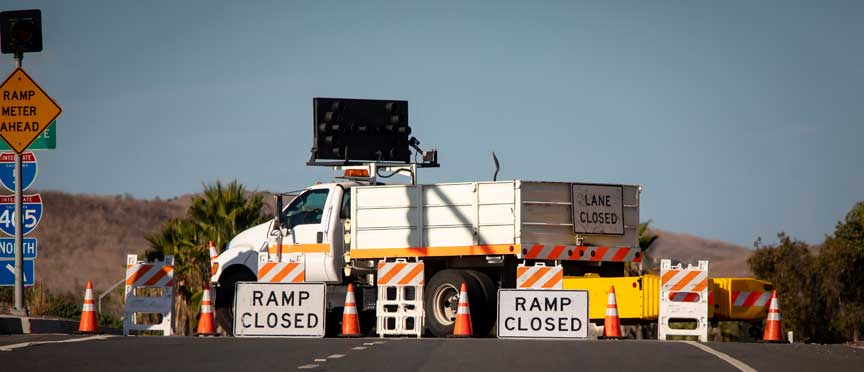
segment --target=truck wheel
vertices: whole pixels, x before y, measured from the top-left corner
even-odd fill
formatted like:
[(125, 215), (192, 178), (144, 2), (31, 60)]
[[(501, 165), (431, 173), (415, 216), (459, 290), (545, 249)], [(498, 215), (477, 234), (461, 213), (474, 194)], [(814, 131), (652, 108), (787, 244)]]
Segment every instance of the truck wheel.
[(485, 306), (476, 313), (472, 306), (472, 322), (476, 336), (487, 336), (495, 325), (497, 316), (497, 293), (498, 287), (492, 279), (487, 274), (477, 271), (471, 270), (467, 272), (478, 281), (483, 291), (485, 298), (484, 302)]
[(222, 328), (222, 332), (233, 337), (233, 308), (236, 283), (242, 281), (256, 281), (258, 277), (246, 268), (241, 270), (233, 271), (229, 273), (223, 274), (216, 295), (215, 308), (216, 322), (218, 326)]
[(462, 283), (466, 284), (468, 292), (470, 310), (472, 315), (472, 323), (475, 336), (488, 334), (489, 328), (484, 329), (477, 326), (485, 326), (485, 322), (477, 323), (480, 317), (473, 314), (484, 314), (483, 309), (487, 306), (485, 292), (477, 279), (466, 271), (460, 270), (443, 270), (434, 275), (426, 286), (424, 304), (427, 330), (436, 337), (443, 337), (452, 334), (458, 308), (459, 290)]

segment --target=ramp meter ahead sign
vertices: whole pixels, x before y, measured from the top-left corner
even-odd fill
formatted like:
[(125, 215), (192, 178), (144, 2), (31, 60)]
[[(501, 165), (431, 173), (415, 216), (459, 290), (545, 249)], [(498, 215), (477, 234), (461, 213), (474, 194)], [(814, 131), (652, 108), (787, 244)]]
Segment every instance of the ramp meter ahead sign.
[(234, 322), (233, 328), (235, 336), (270, 337), (278, 336), (293, 337), (325, 337), (325, 283), (275, 283), (237, 282), (235, 295)]
[(17, 153), (21, 153), (58, 117), (62, 110), (51, 97), (47, 95), (23, 69), (17, 68), (0, 86), (0, 137)]
[(499, 338), (588, 338), (588, 292), (573, 290), (531, 290), (501, 289), (498, 293), (498, 325), (497, 334)]

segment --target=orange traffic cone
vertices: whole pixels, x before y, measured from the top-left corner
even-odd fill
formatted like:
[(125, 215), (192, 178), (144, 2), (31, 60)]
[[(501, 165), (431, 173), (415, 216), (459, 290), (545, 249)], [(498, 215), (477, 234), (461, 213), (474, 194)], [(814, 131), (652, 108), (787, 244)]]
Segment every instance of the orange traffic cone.
[(84, 300), (79, 326), (79, 333), (97, 333), (98, 331), (97, 327), (98, 323), (93, 293), (92, 281), (88, 280), (87, 286), (85, 291)]
[(342, 327), (342, 331), (339, 337), (358, 337), (362, 336), (360, 329), (357, 309), (356, 304), (355, 296), (352, 284), (349, 284), (346, 294), (345, 303), (343, 308)]
[(471, 320), (469, 304), (468, 300), (467, 287), (465, 283), (461, 284), (458, 306), (454, 329), (452, 337), (471, 337), (473, 333), (473, 329)]
[(216, 335), (214, 324), (214, 316), (209, 284), (205, 282), (202, 300), (200, 317), (198, 322), (197, 333), (200, 336), (211, 336)]
[(218, 256), (218, 252), (212, 241), (209, 241), (209, 251), (211, 266), (211, 276), (215, 275), (217, 268), (215, 262)]
[(607, 306), (605, 315), (604, 330), (603, 339), (621, 339), (620, 325), (616, 298), (614, 286), (610, 286), (609, 293), (608, 291)]
[(770, 301), (763, 337), (763, 341), (768, 342), (783, 342), (781, 330), (781, 316), (779, 302), (776, 291), (773, 291)]

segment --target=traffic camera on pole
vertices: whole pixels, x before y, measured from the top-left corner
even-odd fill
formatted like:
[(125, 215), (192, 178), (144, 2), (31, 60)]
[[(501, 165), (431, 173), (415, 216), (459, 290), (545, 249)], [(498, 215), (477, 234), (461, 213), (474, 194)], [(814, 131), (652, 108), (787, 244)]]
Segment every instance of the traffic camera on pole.
[(41, 10), (37, 9), (29, 10), (5, 11), (0, 13), (0, 44), (3, 54), (18, 54), (36, 52), (42, 52)]

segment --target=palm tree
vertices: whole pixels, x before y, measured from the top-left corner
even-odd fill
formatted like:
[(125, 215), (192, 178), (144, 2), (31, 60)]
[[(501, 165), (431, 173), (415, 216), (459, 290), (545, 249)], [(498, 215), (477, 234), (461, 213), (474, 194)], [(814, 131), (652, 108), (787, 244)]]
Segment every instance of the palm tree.
[(149, 259), (160, 259), (168, 255), (174, 255), (175, 307), (175, 328), (178, 335), (189, 335), (197, 323), (197, 316), (199, 311), (203, 284), (209, 279), (210, 265), (208, 247), (208, 242), (212, 240), (215, 246), (223, 248), (231, 238), (247, 228), (263, 222), (265, 218), (262, 213), (263, 197), (258, 194), (248, 195), (244, 187), (235, 181), (225, 185), (218, 181), (213, 184), (205, 185), (203, 196), (194, 196), (185, 218), (166, 221), (159, 233), (146, 237), (151, 247), (144, 255)]
[(654, 221), (649, 220), (648, 221), (640, 223), (639, 228), (639, 245), (643, 259), (643, 263), (640, 275), (646, 273), (652, 272), (655, 268), (656, 264), (653, 259), (648, 253), (648, 250), (659, 237), (649, 231), (650, 224)]

